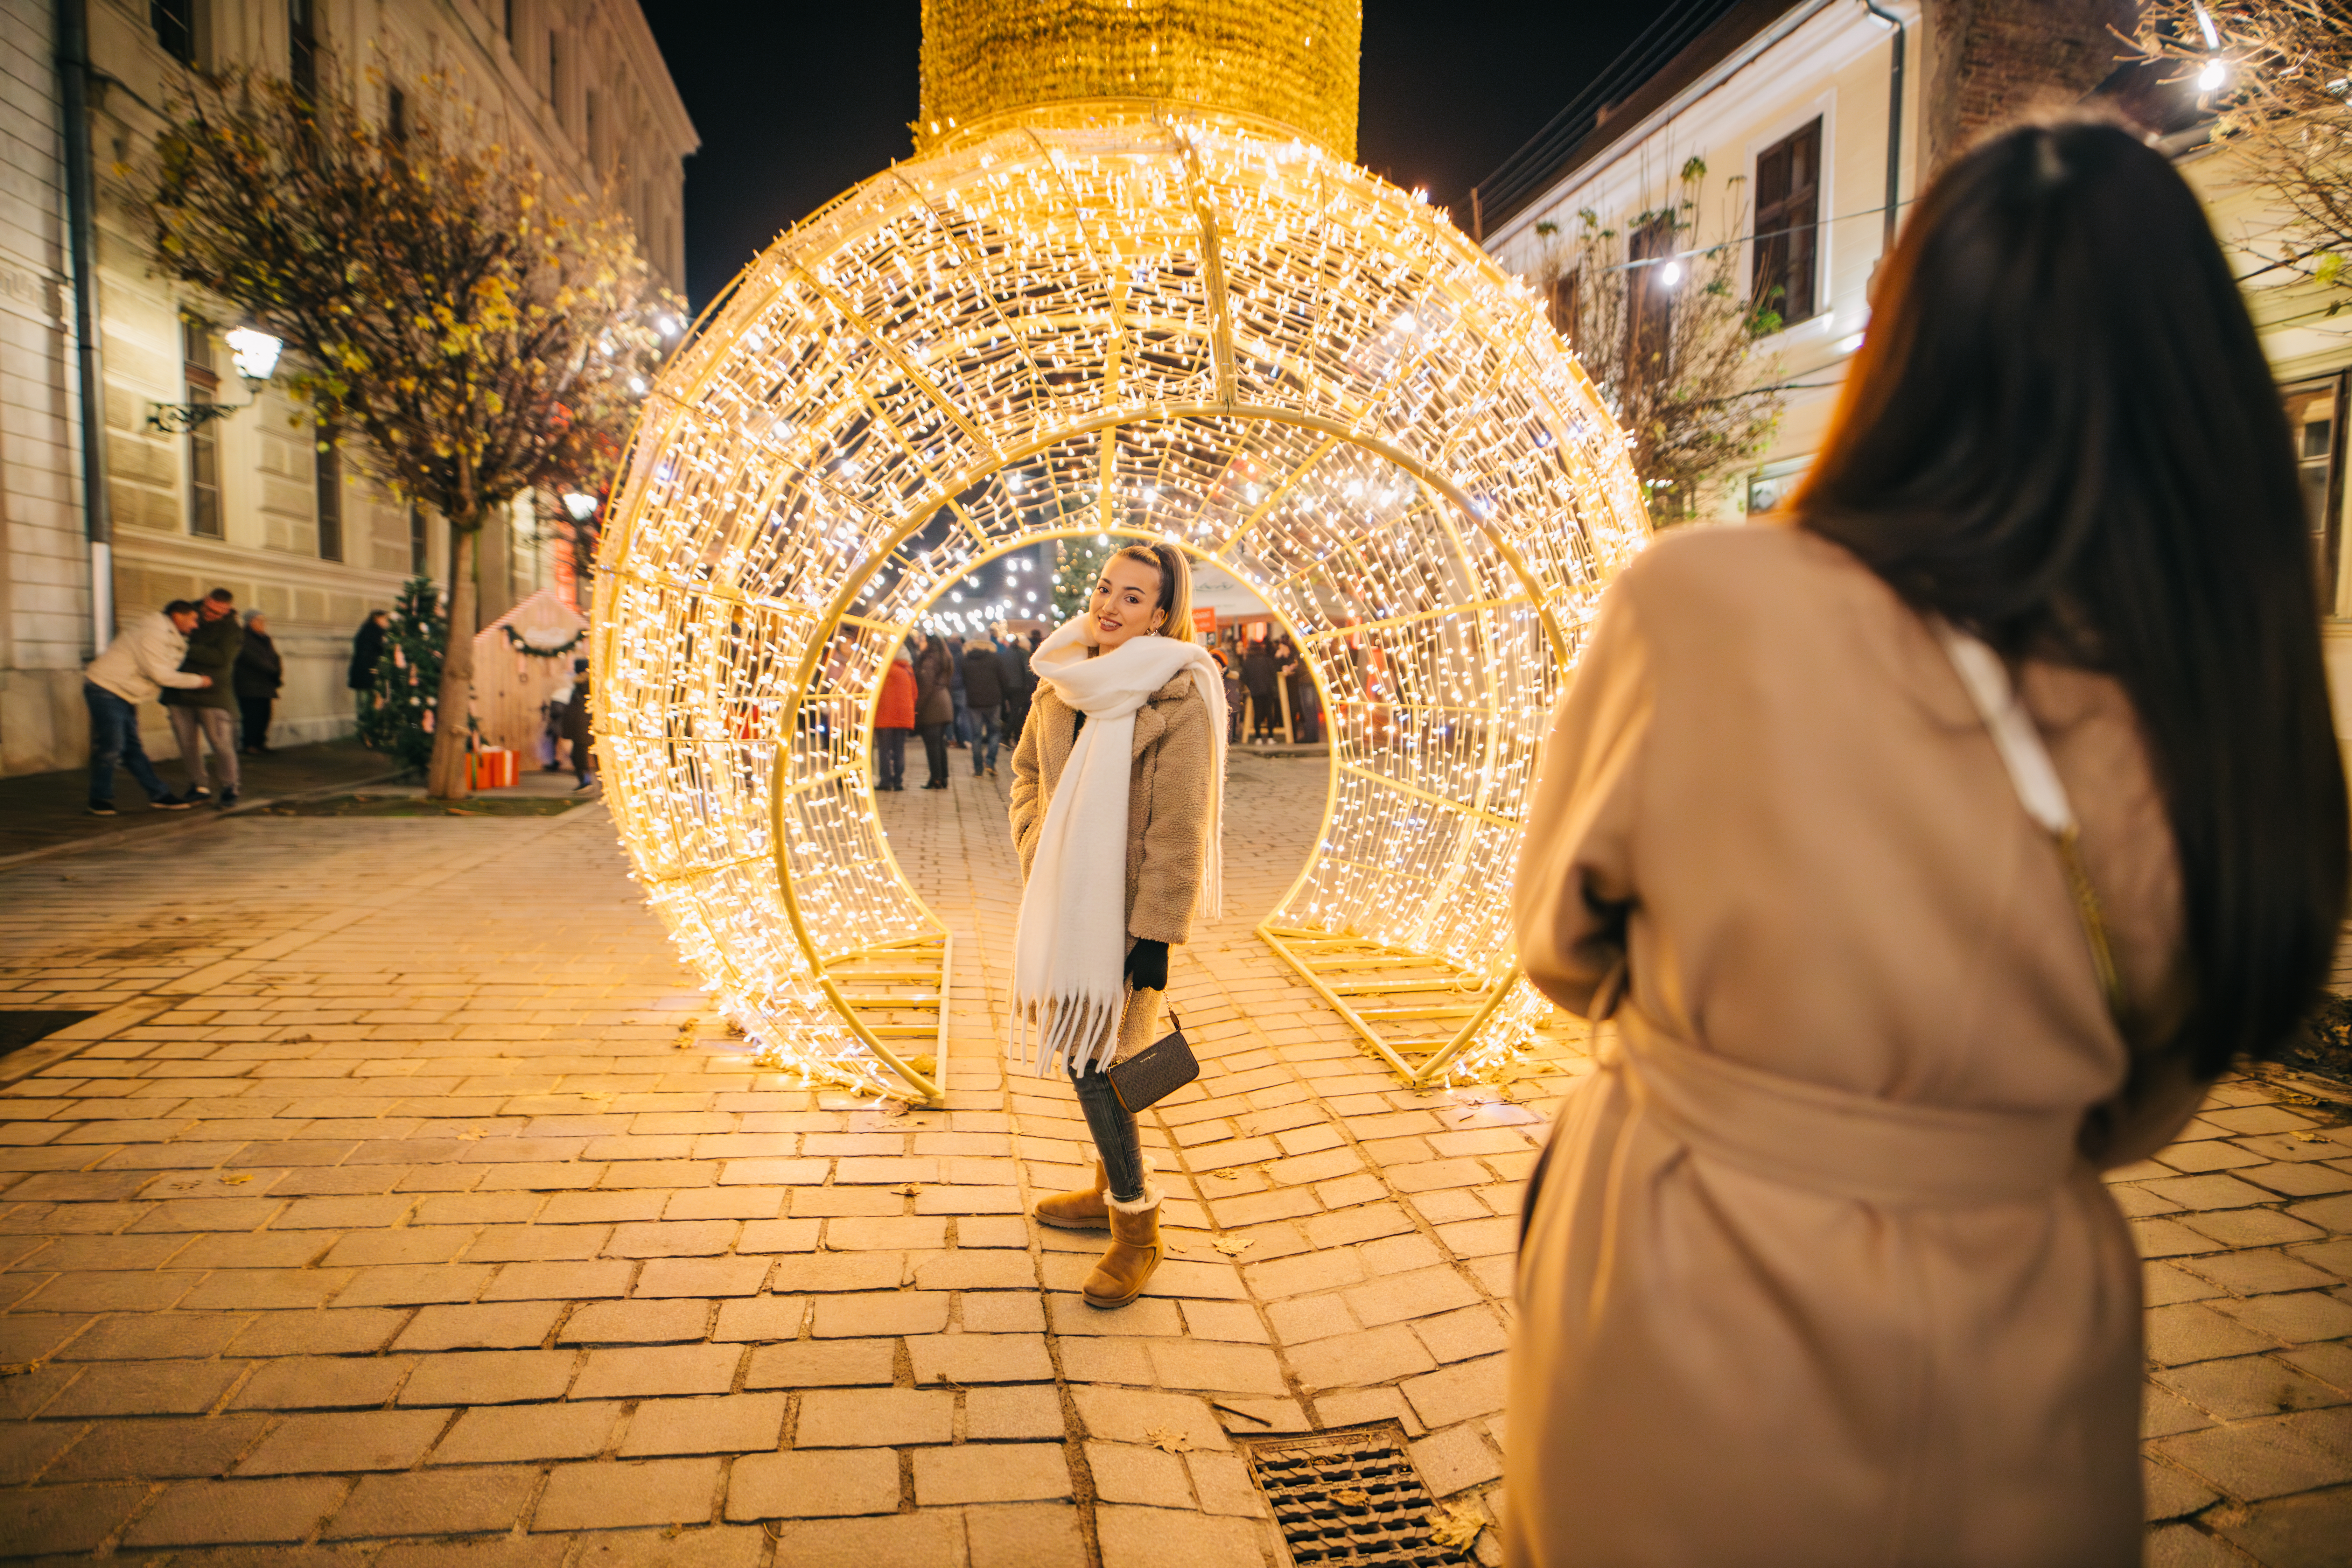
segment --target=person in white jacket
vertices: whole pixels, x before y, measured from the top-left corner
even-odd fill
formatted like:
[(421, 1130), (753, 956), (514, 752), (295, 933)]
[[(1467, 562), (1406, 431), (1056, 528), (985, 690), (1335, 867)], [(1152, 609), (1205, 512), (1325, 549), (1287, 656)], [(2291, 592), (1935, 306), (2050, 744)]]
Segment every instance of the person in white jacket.
[(181, 672), (187, 636), (199, 619), (196, 605), (175, 599), (157, 614), (136, 621), (85, 668), (84, 697), (90, 717), (91, 759), (89, 811), (93, 816), (117, 816), (112, 802), (116, 765), (127, 767), (155, 809), (187, 809), (187, 804), (164, 786), (145, 753), (139, 733), (138, 704), (156, 698), (163, 686), (197, 689), (211, 685), (209, 677)]

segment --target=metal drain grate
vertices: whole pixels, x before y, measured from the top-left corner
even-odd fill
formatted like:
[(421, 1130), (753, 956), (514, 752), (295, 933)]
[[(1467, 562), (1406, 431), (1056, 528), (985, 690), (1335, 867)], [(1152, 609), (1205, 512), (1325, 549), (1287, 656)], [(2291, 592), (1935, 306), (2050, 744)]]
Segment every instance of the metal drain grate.
[(1247, 1455), (1253, 1475), (1272, 1508), (1294, 1563), (1302, 1568), (1344, 1568), (1399, 1565), (1434, 1568), (1463, 1563), (1462, 1554), (1432, 1540), (1433, 1500), (1411, 1463), (1400, 1426), (1386, 1424), (1308, 1435), (1237, 1440)]

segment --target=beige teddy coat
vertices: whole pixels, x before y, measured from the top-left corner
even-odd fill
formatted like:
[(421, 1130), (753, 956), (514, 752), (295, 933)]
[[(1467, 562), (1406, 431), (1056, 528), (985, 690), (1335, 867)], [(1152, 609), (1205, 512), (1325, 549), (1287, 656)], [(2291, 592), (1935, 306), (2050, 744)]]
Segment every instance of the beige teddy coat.
[(2201, 1087), (2157, 1066), (2148, 1047), (2178, 1016), (2181, 901), (2169, 825), (2129, 702), (2110, 679), (2029, 662), (2021, 689), (2082, 822), (2081, 847), (2143, 1038), (2126, 1040), (2109, 1017), (2053, 844), (2026, 816), (1981, 721), (1932, 632), (1873, 574), (1832, 542), (1781, 525), (1669, 535), (1613, 584), (1543, 753), (1516, 891), (1523, 964), (1541, 991), (1603, 1026), (1601, 1067), (1565, 1100), (1531, 1193), (1518, 1268), (1507, 1429), (1506, 1555), (1513, 1565), (2093, 1568), (2140, 1561), (2141, 1277), (2130, 1233), (2097, 1173), (2160, 1147), (2194, 1110)]
[[(1135, 714), (1125, 866), (1128, 936), (1179, 945), (1188, 942), (1202, 882), (1209, 826), (1214, 748), (1208, 710), (1189, 670), (1159, 689)], [(1025, 884), (1045, 814), (1075, 744), (1076, 712), (1044, 680), (1039, 681), (1014, 753), (1010, 820)], [(1130, 991), (1121, 1019), (1115, 1060), (1124, 1060), (1158, 1038), (1161, 991)]]

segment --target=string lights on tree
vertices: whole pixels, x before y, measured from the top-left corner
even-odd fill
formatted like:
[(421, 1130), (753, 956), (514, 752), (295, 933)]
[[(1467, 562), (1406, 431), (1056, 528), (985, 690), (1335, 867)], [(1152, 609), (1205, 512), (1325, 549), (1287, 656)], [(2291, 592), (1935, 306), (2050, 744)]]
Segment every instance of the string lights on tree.
[[(599, 562), (593, 654), (607, 797), (648, 897), (694, 968), (772, 1062), (812, 1080), (924, 1083), (891, 1041), (859, 1022), (835, 972), (843, 957), (940, 940), (943, 931), (891, 857), (870, 791), (870, 721), (881, 676), (906, 633), (1001, 557), (1064, 541), (1063, 567), (1100, 540), (1164, 539), (1224, 568), (1270, 604), (1313, 665), (1335, 737), (1329, 808), (1309, 864), (1276, 913), (1286, 925), (1351, 932), (1494, 978), (1510, 973), (1509, 876), (1544, 724), (1601, 587), (1646, 539), (1643, 501), (1618, 430), (1525, 284), (1502, 273), (1441, 214), (1351, 163), (1357, 7), (1338, 0), (1273, 9), (1178, 2), (1153, 11), (1153, 54), (1134, 47), (1135, 15), (1045, 4), (1027, 41), (981, 0), (935, 0), (926, 8), (925, 117), (916, 156), (859, 186), (781, 239), (745, 272), (655, 386)], [(1491, 1076), (1519, 1050), (1547, 1005), (1521, 982), (1483, 1016), (1449, 1075)]]

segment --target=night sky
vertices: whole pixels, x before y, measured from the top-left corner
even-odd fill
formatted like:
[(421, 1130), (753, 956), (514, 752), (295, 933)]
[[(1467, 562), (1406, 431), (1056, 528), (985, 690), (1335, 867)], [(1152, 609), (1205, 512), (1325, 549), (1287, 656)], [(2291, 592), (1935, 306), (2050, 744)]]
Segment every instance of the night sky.
[[(647, 0), (644, 8), (703, 142), (687, 164), (687, 245), (691, 300), (697, 310), (780, 231), (908, 152), (918, 100), (919, 0)], [(1485, 0), (1365, 0), (1360, 160), (1402, 187), (1424, 186), (1467, 227), (1466, 193), (1538, 130), (1663, 9), (1667, 1)]]

